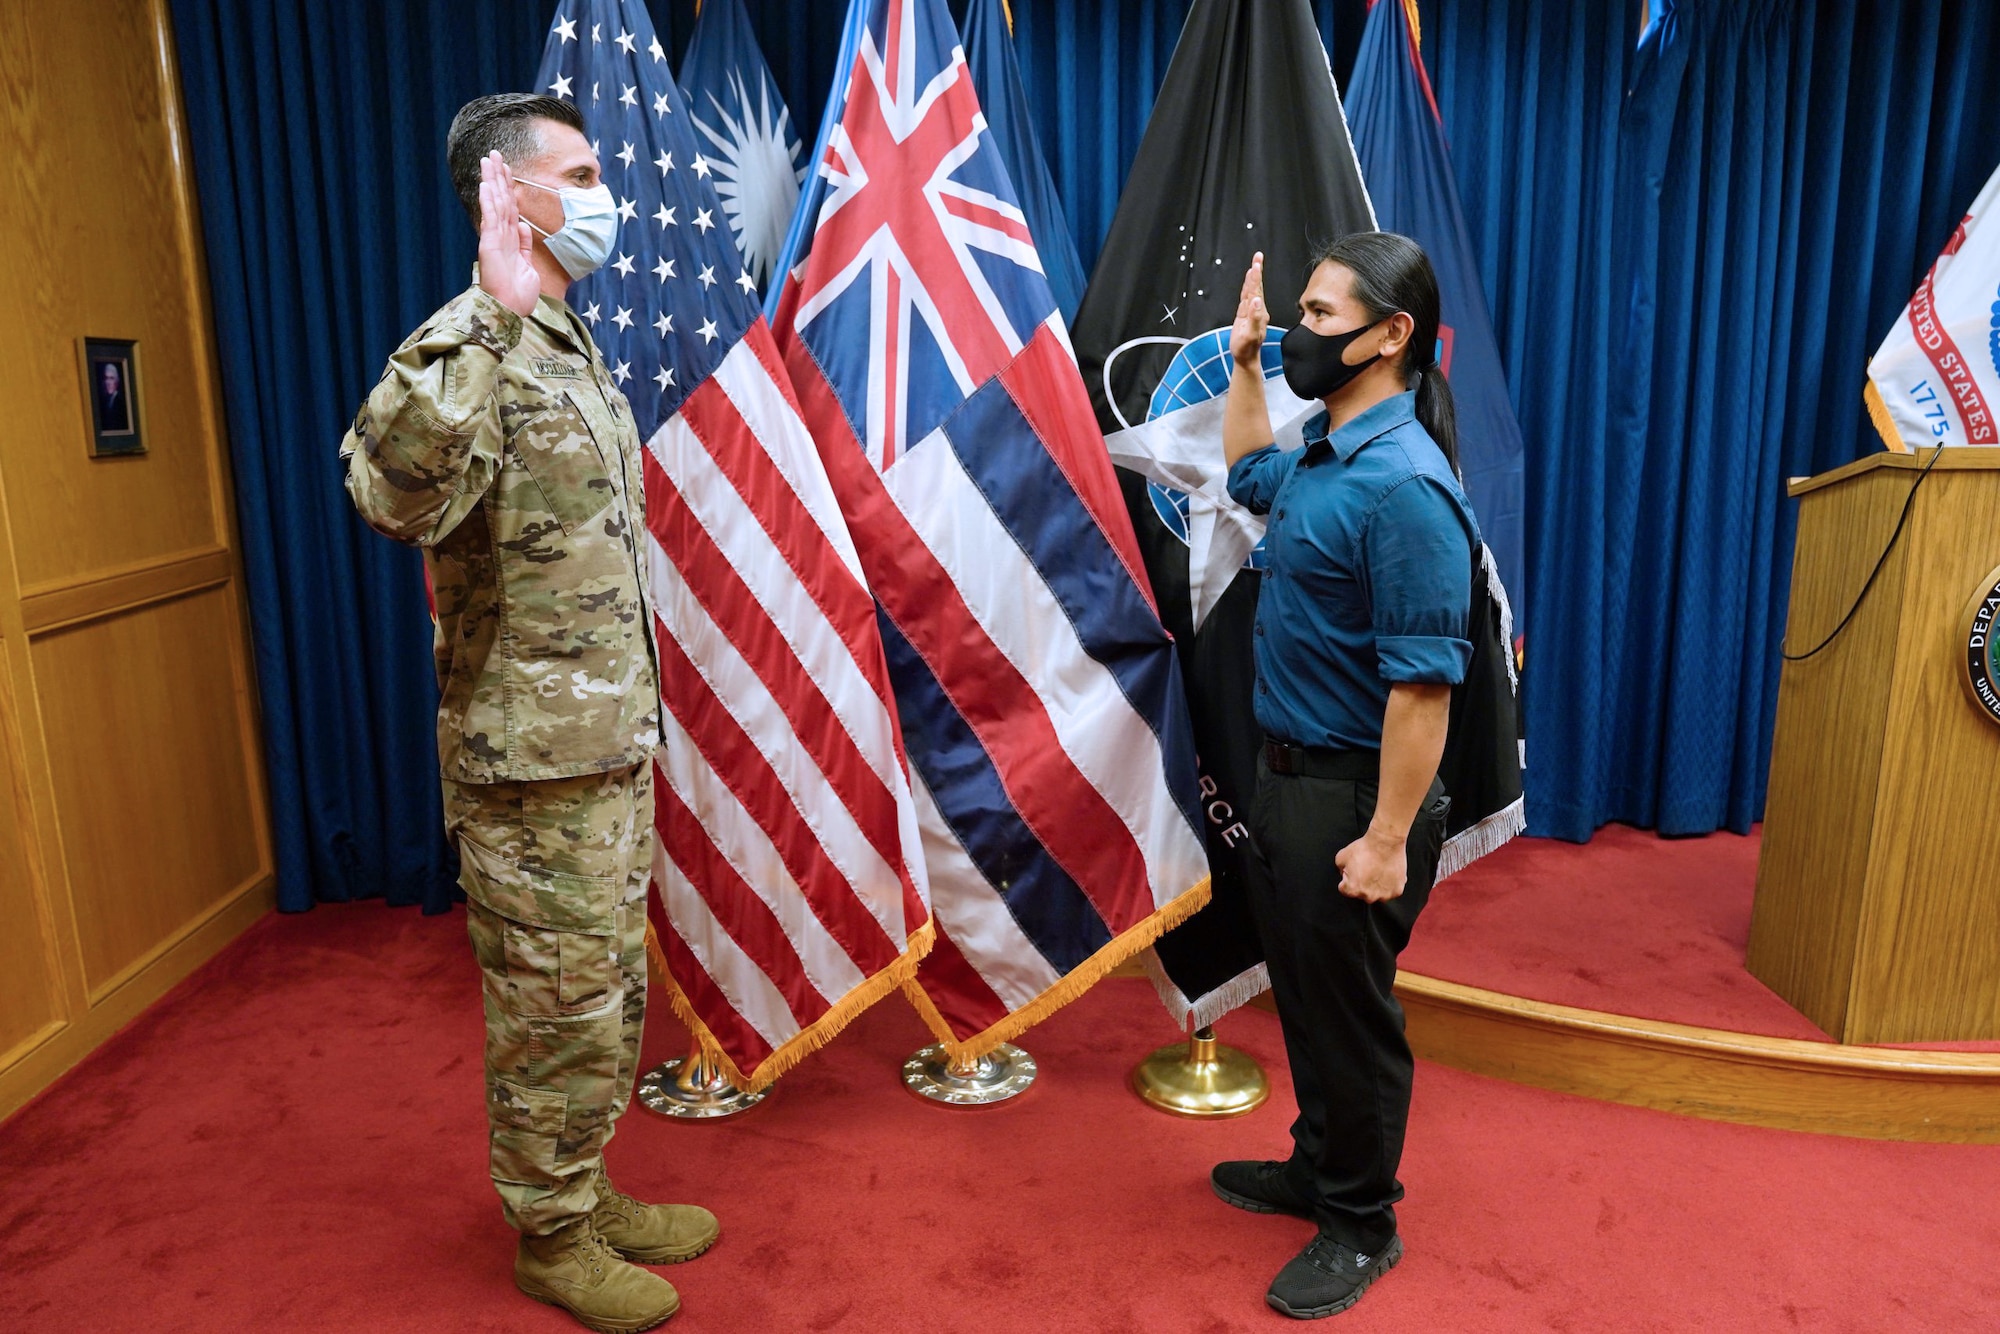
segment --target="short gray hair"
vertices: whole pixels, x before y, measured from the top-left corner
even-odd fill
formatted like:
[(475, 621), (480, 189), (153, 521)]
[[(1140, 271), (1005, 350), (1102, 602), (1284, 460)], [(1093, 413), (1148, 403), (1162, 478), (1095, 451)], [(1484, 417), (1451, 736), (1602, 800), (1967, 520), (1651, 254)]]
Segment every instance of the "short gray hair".
[(524, 93), (503, 93), (479, 97), (465, 104), (456, 114), (448, 131), (446, 153), (454, 190), (476, 229), (480, 224), (479, 196), (482, 160), (496, 149), (511, 168), (518, 168), (543, 151), (537, 121), (548, 120), (584, 132), (583, 118), (575, 105), (553, 97)]

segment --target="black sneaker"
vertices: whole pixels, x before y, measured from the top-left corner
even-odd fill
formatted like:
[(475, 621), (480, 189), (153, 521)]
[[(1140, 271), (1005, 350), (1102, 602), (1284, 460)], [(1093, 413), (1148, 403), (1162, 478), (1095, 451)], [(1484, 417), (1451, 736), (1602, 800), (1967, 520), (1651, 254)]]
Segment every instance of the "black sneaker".
[(1283, 1213), (1309, 1219), (1313, 1216), (1310, 1205), (1293, 1183), (1286, 1163), (1274, 1161), (1232, 1160), (1218, 1164), (1211, 1171), (1211, 1185), (1216, 1195), (1229, 1205), (1252, 1212), (1264, 1214)]
[(1297, 1319), (1313, 1319), (1333, 1315), (1352, 1307), (1376, 1279), (1400, 1262), (1404, 1249), (1400, 1237), (1392, 1237), (1380, 1254), (1363, 1254), (1322, 1232), (1282, 1269), (1267, 1292), (1267, 1303), (1282, 1313)]

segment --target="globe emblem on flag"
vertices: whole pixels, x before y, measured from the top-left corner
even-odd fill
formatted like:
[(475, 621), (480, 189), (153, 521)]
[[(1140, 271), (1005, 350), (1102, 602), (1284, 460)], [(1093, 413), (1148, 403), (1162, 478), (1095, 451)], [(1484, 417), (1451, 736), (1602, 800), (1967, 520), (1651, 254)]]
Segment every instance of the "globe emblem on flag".
[[(1231, 330), (1225, 326), (1190, 339), (1173, 358), (1149, 402), (1146, 420), (1151, 421), (1173, 412), (1222, 396), (1227, 391), (1234, 367), (1229, 348)], [(1190, 542), (1189, 521), (1189, 498), (1186, 493), (1149, 480), (1148, 494), (1156, 513), (1169, 532), (1185, 544)], [(1285, 330), (1270, 327), (1266, 334), (1261, 356), (1262, 371), (1267, 381), (1281, 373), (1280, 342)], [(1243, 564), (1243, 568), (1261, 571), (1265, 564), (1265, 544), (1261, 538)]]

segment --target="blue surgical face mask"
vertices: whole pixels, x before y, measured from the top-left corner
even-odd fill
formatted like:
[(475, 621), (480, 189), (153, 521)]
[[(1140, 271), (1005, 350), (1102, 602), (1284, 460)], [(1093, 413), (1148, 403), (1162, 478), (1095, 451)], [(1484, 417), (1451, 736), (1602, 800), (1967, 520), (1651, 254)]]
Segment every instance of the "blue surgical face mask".
[(572, 280), (581, 280), (607, 262), (614, 246), (618, 224), (617, 206), (611, 191), (603, 183), (587, 189), (573, 186), (557, 188), (515, 176), (517, 183), (558, 195), (562, 204), (565, 218), (564, 225), (553, 233), (546, 232), (524, 217), (530, 227), (543, 236), (549, 250)]

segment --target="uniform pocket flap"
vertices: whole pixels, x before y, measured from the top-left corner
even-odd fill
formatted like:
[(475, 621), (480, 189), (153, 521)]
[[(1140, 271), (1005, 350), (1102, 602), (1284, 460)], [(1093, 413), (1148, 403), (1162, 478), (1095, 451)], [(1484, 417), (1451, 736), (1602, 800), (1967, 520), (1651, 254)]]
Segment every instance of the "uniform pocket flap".
[(564, 1128), (567, 1110), (567, 1094), (556, 1090), (534, 1090), (523, 1088), (504, 1079), (495, 1078), (492, 1086), (490, 1115), (494, 1125), (540, 1135), (560, 1135)]
[(603, 511), (613, 498), (613, 483), (596, 437), (601, 428), (582, 409), (577, 396), (566, 393), (548, 399), (548, 408), (524, 422), (512, 437), (513, 450), (535, 482), (548, 509), (566, 534), (574, 530)]
[(596, 936), (614, 936), (621, 881), (618, 877), (592, 877), (518, 866), (462, 833), (459, 837), (462, 888), (492, 912), (526, 925)]

